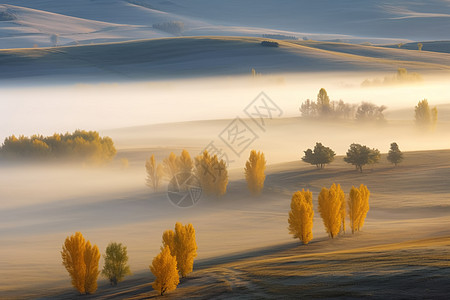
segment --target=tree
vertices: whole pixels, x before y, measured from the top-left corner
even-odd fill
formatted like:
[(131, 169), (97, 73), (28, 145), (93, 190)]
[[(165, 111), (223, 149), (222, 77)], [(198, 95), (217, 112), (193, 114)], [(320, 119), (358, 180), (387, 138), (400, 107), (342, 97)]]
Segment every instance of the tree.
[(362, 172), (362, 168), (367, 164), (373, 164), (378, 162), (380, 158), (380, 153), (378, 149), (371, 149), (366, 146), (361, 146), (363, 145), (352, 143), (344, 158), (344, 161), (353, 165)]
[(98, 248), (95, 244), (93, 247), (89, 241), (86, 242), (83, 236), (80, 232), (76, 232), (73, 236), (67, 237), (63, 245), (61, 253), (62, 258), (62, 262), (69, 274), (72, 280), (72, 285), (82, 294), (93, 294), (97, 289), (98, 266), (100, 255)]
[(264, 153), (258, 151), (252, 150), (250, 154), (249, 158), (244, 169), (248, 188), (253, 195), (257, 195), (260, 194), (264, 186), (266, 162), (265, 158)]
[(227, 167), (225, 162), (222, 158), (219, 162), (217, 155), (211, 156), (209, 154), (206, 150), (203, 153), (195, 158), (195, 173), (201, 184), (201, 186), (205, 194), (219, 197), (225, 195), (228, 183), (228, 176)]
[(154, 282), (152, 284), (153, 289), (159, 292), (161, 296), (165, 293), (176, 289), (176, 288), (179, 283), (179, 277), (177, 267), (177, 262), (176, 258), (172, 255), (170, 250), (168, 246), (165, 246), (160, 253), (153, 260), (150, 269), (154, 276), (156, 277)]
[(431, 109), (430, 109), (427, 98), (422, 100), (423, 101), (419, 101), (417, 106), (415, 106), (415, 120), (416, 124), (420, 127), (427, 128), (434, 128), (437, 122), (438, 114), (437, 108), (435, 107)]
[(325, 116), (328, 115), (331, 109), (330, 104), (330, 99), (325, 89), (323, 88), (321, 88), (317, 96), (317, 103), (318, 111), (321, 116)]
[(176, 155), (172, 152), (171, 152), (168, 157), (166, 157), (163, 161), (163, 172), (165, 176), (168, 180), (171, 180), (179, 171), (180, 173), (179, 165), (180, 167), (179, 160)]
[(190, 156), (189, 152), (187, 150), (183, 149), (181, 154), (179, 158), (178, 159), (178, 168), (179, 172), (187, 173), (191, 173), (192, 172), (194, 167), (194, 163)]
[(359, 189), (354, 187), (351, 189), (349, 198), (348, 202), (350, 222), (351, 223), (352, 233), (361, 229), (364, 224), (365, 219), (367, 214), (369, 210), (369, 199), (370, 193), (365, 185), (361, 184)]
[(418, 46), (418, 50), (421, 51), (422, 51), (423, 45), (423, 44), (419, 42), (417, 45)]
[(289, 213), (288, 224), (289, 222), (289, 233), (293, 235), (295, 238), (299, 238), (303, 244), (308, 244), (312, 240), (313, 236), (312, 232), (314, 211), (313, 212), (312, 194), (309, 190), (305, 191), (304, 188), (302, 191), (298, 191), (293, 194), (291, 201), (291, 210)]
[(321, 143), (316, 143), (314, 150), (308, 149), (304, 151), (305, 155), (302, 158), (303, 161), (312, 165), (316, 165), (318, 169), (319, 168), (323, 169), (325, 165), (330, 163), (334, 160), (335, 154), (335, 153), (331, 148), (323, 146)]
[(334, 184), (328, 189), (323, 187), (320, 193), (318, 198), (319, 206), (319, 212), (322, 218), (324, 226), (327, 232), (332, 239), (341, 231), (342, 219), (342, 214), (343, 212), (342, 205), (345, 205), (342, 200), (343, 192), (339, 185)]
[(176, 257), (177, 264), (177, 268), (183, 278), (184, 277), (191, 272), (192, 272), (194, 259), (197, 255), (197, 246), (195, 236), (195, 230), (192, 224), (183, 225), (178, 222), (175, 225), (175, 231), (169, 230), (165, 231), (162, 238), (163, 242), (163, 248), (168, 247), (170, 250), (172, 255)]
[(403, 154), (400, 150), (397, 143), (396, 144), (395, 142), (390, 144), (390, 149), (387, 158), (387, 160), (396, 166), (401, 162), (403, 161)]
[(104, 264), (102, 272), (102, 275), (109, 279), (111, 285), (115, 286), (124, 279), (125, 276), (131, 274), (130, 269), (128, 265), (128, 260), (127, 247), (122, 245), (122, 243), (111, 242), (106, 249), (106, 253), (103, 255), (104, 259)]
[(355, 118), (359, 121), (370, 121), (381, 122), (386, 121), (384, 117), (383, 112), (387, 107), (383, 105), (382, 106), (378, 106), (372, 103), (367, 102), (363, 102), (358, 106)]
[(146, 161), (145, 165), (147, 174), (146, 184), (150, 187), (152, 187), (155, 192), (157, 191), (159, 187), (163, 177), (164, 172), (161, 164), (156, 164), (155, 158), (153, 154), (152, 154), (150, 158)]

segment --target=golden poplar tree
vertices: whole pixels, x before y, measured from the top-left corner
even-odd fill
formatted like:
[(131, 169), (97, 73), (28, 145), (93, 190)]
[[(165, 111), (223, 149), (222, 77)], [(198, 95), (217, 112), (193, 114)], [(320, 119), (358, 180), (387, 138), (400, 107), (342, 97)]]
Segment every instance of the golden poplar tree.
[(352, 232), (353, 233), (360, 230), (364, 224), (365, 219), (367, 214), (369, 210), (369, 202), (370, 192), (365, 185), (361, 184), (359, 188), (352, 187), (350, 192), (349, 201), (348, 199), (349, 215), (351, 224)]
[(89, 241), (86, 242), (83, 236), (80, 232), (76, 232), (73, 236), (67, 237), (63, 245), (61, 253), (62, 258), (62, 262), (71, 277), (73, 286), (82, 294), (93, 294), (97, 289), (97, 279), (99, 274), (98, 267), (100, 256), (98, 248), (95, 244), (93, 247)]
[(258, 151), (252, 150), (250, 154), (249, 158), (244, 169), (245, 172), (245, 176), (249, 190), (254, 195), (260, 194), (264, 186), (266, 162), (265, 158), (264, 153)]
[(176, 155), (172, 152), (171, 152), (168, 157), (166, 157), (163, 161), (163, 168), (164, 174), (168, 180), (170, 180), (180, 171), (179, 168), (179, 160)]
[(175, 231), (171, 230), (167, 230), (163, 233), (162, 240), (163, 244), (162, 248), (169, 247), (172, 255), (176, 257), (177, 263), (177, 267), (182, 277), (184, 277), (191, 272), (192, 272), (194, 259), (197, 255), (197, 246), (195, 236), (195, 230), (192, 224), (183, 225), (178, 222), (175, 225)]
[(159, 187), (163, 177), (163, 168), (161, 164), (156, 164), (155, 158), (153, 154), (152, 154), (150, 158), (146, 161), (145, 168), (146, 166), (147, 177), (146, 182), (148, 186), (152, 187), (155, 192), (157, 191)]
[(303, 244), (308, 244), (312, 240), (313, 236), (312, 232), (313, 224), (314, 210), (313, 212), (312, 194), (309, 190), (305, 191), (304, 188), (302, 191), (298, 191), (293, 194), (291, 201), (291, 209), (288, 220), (289, 225), (288, 229), (290, 234), (293, 234), (294, 238), (299, 238)]
[(179, 283), (179, 277), (177, 267), (177, 262), (176, 258), (172, 255), (170, 250), (168, 246), (165, 246), (160, 253), (153, 260), (150, 269), (154, 276), (156, 277), (154, 282), (152, 284), (153, 289), (157, 291), (162, 295), (165, 293), (176, 289), (176, 288)]
[(322, 218), (324, 226), (328, 234), (333, 238), (339, 233), (341, 229), (342, 219), (342, 207), (343, 203), (341, 199), (342, 191), (339, 184), (334, 184), (328, 189), (323, 187), (320, 193), (318, 198), (319, 206), (319, 212)]
[(196, 175), (200, 182), (203, 190), (207, 195), (211, 195), (219, 197), (225, 195), (228, 183), (228, 175), (226, 163), (223, 159), (219, 160), (217, 155), (212, 156), (205, 150), (203, 153), (195, 158), (195, 171)]
[(83, 236), (80, 232), (76, 232), (73, 236), (67, 237), (63, 245), (61, 253), (62, 259), (62, 264), (64, 265), (70, 276), (72, 285), (82, 294), (85, 294), (85, 281), (86, 267), (84, 261), (84, 255), (86, 242)]
[(193, 169), (194, 165), (194, 163), (188, 151), (184, 149), (183, 149), (181, 153), (180, 157), (178, 157), (178, 166), (179, 172), (187, 173), (191, 173)]
[(100, 256), (101, 256), (97, 245), (92, 246), (88, 240), (85, 247), (84, 259), (86, 272), (85, 279), (85, 290), (86, 294), (90, 294), (94, 293), (97, 289), (97, 279), (100, 272), (98, 269)]

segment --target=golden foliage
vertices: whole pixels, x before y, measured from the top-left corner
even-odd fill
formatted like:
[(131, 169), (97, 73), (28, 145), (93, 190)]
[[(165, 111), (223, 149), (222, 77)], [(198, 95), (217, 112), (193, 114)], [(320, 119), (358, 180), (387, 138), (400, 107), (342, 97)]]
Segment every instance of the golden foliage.
[(166, 178), (170, 180), (171, 179), (179, 172), (179, 166), (177, 156), (172, 152), (171, 152), (168, 157), (163, 160), (163, 166), (164, 174), (166, 177)]
[(163, 177), (163, 168), (161, 164), (156, 164), (155, 158), (154, 155), (150, 155), (152, 156), (147, 160), (145, 164), (147, 175), (146, 184), (151, 187), (152, 187), (155, 192), (157, 191), (159, 187)]
[(153, 260), (150, 269), (156, 278), (152, 285), (153, 289), (157, 291), (162, 295), (165, 293), (176, 289), (176, 288), (179, 283), (179, 277), (177, 267), (177, 262), (176, 258), (172, 255), (170, 250), (168, 246), (165, 246), (160, 253)]
[(351, 223), (352, 233), (361, 229), (364, 224), (365, 219), (367, 214), (369, 210), (369, 201), (370, 193), (368, 189), (365, 185), (361, 184), (359, 188), (352, 187), (349, 198), (348, 202), (350, 222)]
[(293, 194), (291, 202), (291, 210), (289, 213), (288, 224), (289, 222), (289, 233), (294, 235), (294, 238), (299, 238), (303, 244), (308, 244), (312, 240), (313, 236), (312, 232), (313, 224), (314, 210), (313, 212), (312, 194), (309, 190), (305, 191), (304, 188), (302, 191), (298, 191)]
[(67, 237), (63, 245), (61, 253), (62, 258), (62, 262), (69, 274), (72, 280), (72, 285), (82, 294), (89, 294), (94, 293), (97, 289), (98, 266), (100, 255), (98, 248), (95, 244), (93, 247), (89, 241), (86, 242), (83, 236), (80, 232), (76, 232), (73, 236)]
[(260, 194), (264, 186), (266, 162), (265, 158), (264, 153), (258, 151), (252, 150), (250, 154), (249, 158), (244, 169), (245, 173), (245, 176), (249, 190), (254, 195)]
[(170, 250), (172, 255), (176, 257), (177, 263), (177, 267), (182, 277), (184, 277), (191, 272), (192, 272), (193, 268), (194, 259), (197, 255), (197, 246), (195, 236), (195, 230), (192, 224), (183, 225), (178, 222), (175, 225), (175, 231), (170, 230), (166, 230), (163, 234), (162, 238), (163, 242), (163, 248), (168, 247)]
[(321, 191), (318, 198), (319, 206), (319, 212), (322, 218), (324, 226), (328, 234), (333, 238), (340, 232), (343, 216), (342, 216), (344, 210), (342, 209), (342, 205), (345, 205), (345, 201), (341, 201), (343, 196), (345, 200), (345, 195), (342, 190), (339, 184), (334, 184), (328, 189), (324, 187)]
[(179, 158), (178, 159), (178, 168), (180, 172), (187, 173), (191, 173), (193, 169), (194, 165), (194, 163), (188, 151), (184, 149), (183, 149), (181, 154)]
[(196, 175), (200, 182), (203, 190), (207, 195), (222, 196), (226, 193), (228, 182), (228, 175), (226, 163), (223, 159), (219, 161), (217, 155), (212, 156), (205, 150), (203, 153), (195, 158)]

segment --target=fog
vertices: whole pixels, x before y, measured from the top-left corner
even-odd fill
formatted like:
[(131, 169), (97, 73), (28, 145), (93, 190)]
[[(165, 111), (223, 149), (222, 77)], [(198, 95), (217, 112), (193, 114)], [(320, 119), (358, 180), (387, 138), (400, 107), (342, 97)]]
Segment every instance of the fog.
[(195, 120), (233, 118), (240, 115), (245, 107), (263, 90), (283, 111), (283, 117), (299, 116), (298, 108), (303, 101), (309, 98), (315, 100), (319, 89), (323, 87), (327, 90), (331, 100), (343, 100), (350, 103), (359, 103), (363, 101), (369, 101), (379, 105), (387, 105), (388, 111), (406, 108), (412, 109), (419, 100), (427, 98), (432, 105), (450, 103), (447, 91), (450, 77), (424, 76), (423, 84), (370, 87), (361, 87), (361, 83), (366, 79), (382, 78), (388, 74), (336, 73), (310, 73), (308, 74), (286, 74), (252, 77), (248, 76), (193, 79), (147, 82), (82, 84), (49, 86), (0, 86), (0, 141), (12, 134), (20, 135), (43, 134), (48, 135), (57, 132), (72, 131), (76, 129), (101, 130), (152, 124), (179, 122)]

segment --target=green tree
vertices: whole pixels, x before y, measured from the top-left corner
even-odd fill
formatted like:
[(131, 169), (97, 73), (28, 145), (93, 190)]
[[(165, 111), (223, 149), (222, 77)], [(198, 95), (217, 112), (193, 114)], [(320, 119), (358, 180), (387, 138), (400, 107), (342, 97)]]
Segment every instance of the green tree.
[(331, 148), (323, 146), (321, 143), (316, 143), (314, 150), (308, 149), (304, 151), (305, 155), (302, 158), (303, 161), (312, 165), (316, 165), (318, 169), (319, 168), (323, 169), (325, 165), (330, 163), (334, 160), (335, 154), (335, 153)]
[(370, 149), (369, 147), (358, 144), (352, 143), (344, 158), (344, 161), (353, 165), (362, 172), (364, 166), (368, 164), (373, 164), (378, 162), (380, 158), (380, 153), (378, 149)]
[(104, 266), (102, 271), (102, 275), (109, 279), (111, 285), (115, 286), (122, 281), (125, 276), (131, 274), (130, 269), (128, 265), (128, 260), (127, 247), (122, 245), (121, 243), (111, 242), (106, 249), (106, 253), (103, 255), (104, 259)]
[(397, 143), (393, 142), (394, 143), (391, 143), (389, 152), (387, 158), (387, 160), (396, 166), (403, 161), (403, 154), (400, 150)]

